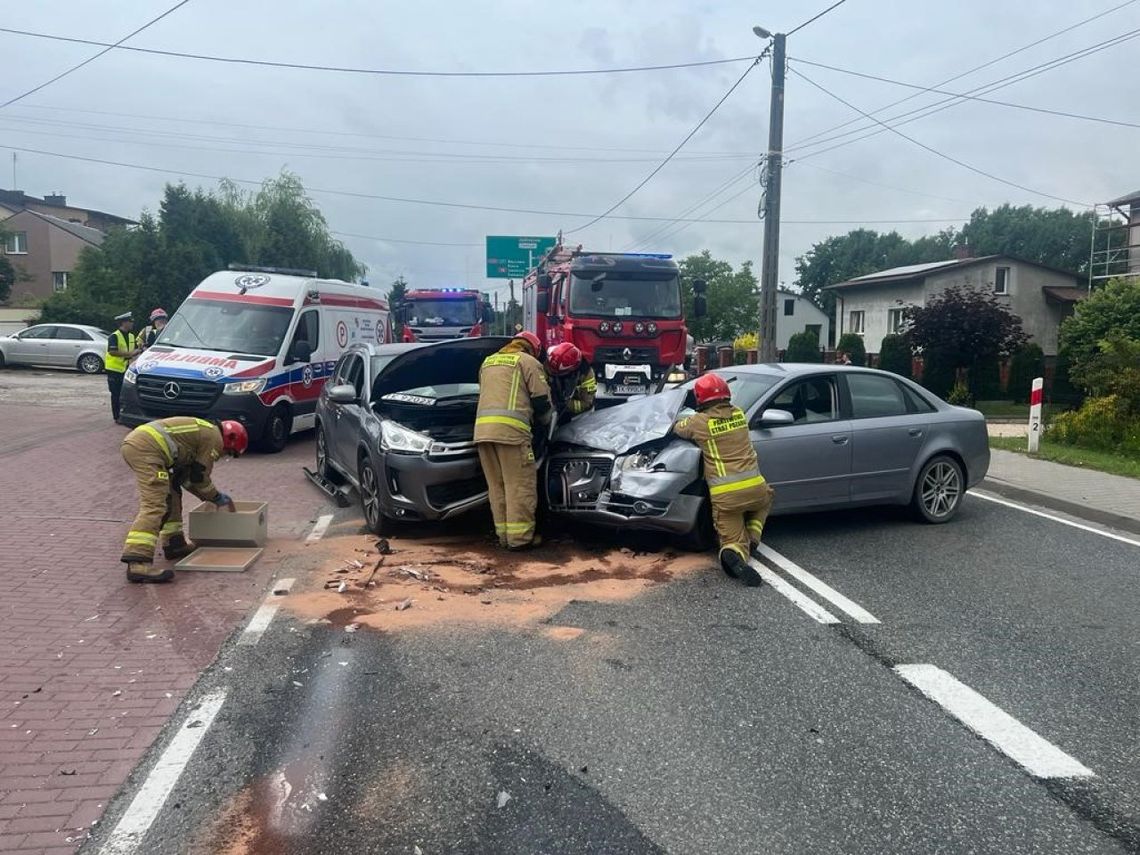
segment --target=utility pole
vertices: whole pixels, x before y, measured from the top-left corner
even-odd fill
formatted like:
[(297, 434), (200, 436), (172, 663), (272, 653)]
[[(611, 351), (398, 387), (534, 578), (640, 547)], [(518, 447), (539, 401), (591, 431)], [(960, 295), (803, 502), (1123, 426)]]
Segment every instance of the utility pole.
[[(507, 314), (509, 318), (511, 308), (515, 303), (515, 293), (514, 280), (509, 278), (508, 282), (510, 293), (510, 301), (507, 308), (508, 308)], [(513, 327), (507, 334), (512, 335), (514, 334)]]
[(773, 362), (777, 361), (777, 298), (783, 138), (784, 89), (785, 83), (785, 34), (777, 33), (772, 36), (772, 71), (769, 138), (765, 167), (766, 175), (766, 187), (764, 199), (764, 239), (761, 269), (759, 327), (759, 362)]

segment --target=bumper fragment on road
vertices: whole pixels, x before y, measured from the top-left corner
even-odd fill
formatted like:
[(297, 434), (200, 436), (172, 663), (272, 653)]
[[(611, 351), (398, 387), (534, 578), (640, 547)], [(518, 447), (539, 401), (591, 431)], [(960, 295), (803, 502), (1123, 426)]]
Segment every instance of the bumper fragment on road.
[(895, 666), (894, 671), (926, 697), (943, 707), (951, 715), (1038, 778), (1081, 778), (1094, 777), (1094, 773), (1078, 761), (1037, 734), (983, 696), (942, 669), (930, 664), (905, 664)]

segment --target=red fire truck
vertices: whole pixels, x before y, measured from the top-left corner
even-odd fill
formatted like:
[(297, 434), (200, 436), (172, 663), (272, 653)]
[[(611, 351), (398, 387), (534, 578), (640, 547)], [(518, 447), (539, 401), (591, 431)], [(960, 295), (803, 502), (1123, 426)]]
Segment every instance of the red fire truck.
[(477, 337), (489, 334), (492, 317), (491, 309), (484, 297), (478, 290), (459, 288), (444, 288), (440, 289), (420, 289), (407, 291), (397, 311), (397, 319), (402, 327), (401, 341), (406, 342), (431, 342), (468, 337)]
[[(553, 247), (524, 279), (522, 292), (525, 329), (535, 332), (547, 346), (566, 340), (575, 344), (594, 369), (599, 384), (599, 398), (623, 398), (659, 389), (673, 369), (679, 369), (686, 361), (687, 331), (683, 315), (679, 268), (670, 255), (633, 253), (593, 253), (560, 244)], [(694, 282), (694, 314), (702, 317), (705, 309), (704, 282)]]

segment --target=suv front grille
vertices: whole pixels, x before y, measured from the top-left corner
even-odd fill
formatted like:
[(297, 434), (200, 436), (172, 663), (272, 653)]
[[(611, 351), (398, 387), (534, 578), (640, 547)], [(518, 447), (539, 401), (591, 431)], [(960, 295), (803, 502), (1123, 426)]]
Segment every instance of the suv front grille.
[(426, 487), (427, 499), (433, 508), (442, 509), (450, 505), (474, 498), (487, 490), (486, 480), (481, 476)]
[(596, 347), (594, 359), (596, 363), (625, 364), (646, 364), (657, 365), (659, 349), (655, 347), (629, 347), (630, 355), (628, 359), (624, 356), (625, 347), (610, 347)]
[(553, 459), (547, 468), (547, 482), (548, 498), (552, 508), (568, 510), (596, 510), (600, 496), (608, 488), (614, 460), (606, 457), (559, 457)]
[(175, 378), (139, 374), (136, 381), (139, 401), (146, 411), (165, 414), (189, 414), (206, 412), (214, 405), (221, 390), (220, 384), (210, 381)]

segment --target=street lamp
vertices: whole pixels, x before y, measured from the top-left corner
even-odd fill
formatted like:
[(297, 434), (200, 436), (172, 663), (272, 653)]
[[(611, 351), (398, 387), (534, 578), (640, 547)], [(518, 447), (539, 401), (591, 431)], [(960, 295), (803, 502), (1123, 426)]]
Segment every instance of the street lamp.
[(778, 356), (777, 345), (777, 299), (782, 161), (785, 63), (785, 34), (772, 32), (757, 25), (752, 31), (762, 39), (772, 39), (772, 76), (770, 110), (769, 139), (766, 157), (766, 182), (764, 198), (764, 242), (761, 269), (759, 323), (759, 362), (775, 362)]

